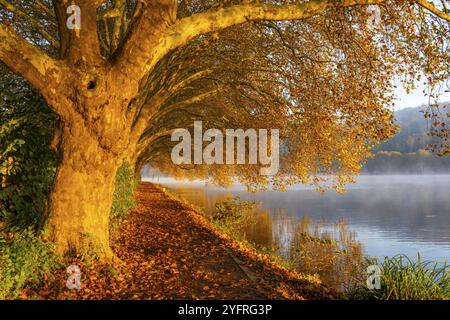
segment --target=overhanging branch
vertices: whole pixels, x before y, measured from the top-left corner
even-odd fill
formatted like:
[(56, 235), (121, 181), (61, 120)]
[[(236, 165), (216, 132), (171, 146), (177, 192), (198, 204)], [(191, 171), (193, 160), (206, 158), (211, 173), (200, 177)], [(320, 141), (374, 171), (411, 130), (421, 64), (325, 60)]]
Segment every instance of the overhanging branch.
[(164, 31), (160, 39), (156, 52), (148, 61), (142, 70), (151, 70), (160, 57), (174, 49), (184, 45), (197, 36), (211, 32), (219, 31), (229, 27), (250, 21), (261, 20), (281, 21), (294, 20), (300, 20), (321, 14), (328, 9), (339, 7), (349, 7), (359, 5), (370, 5), (383, 3), (387, 0), (344, 0), (340, 1), (330, 0), (312, 0), (305, 3), (279, 6), (266, 4), (245, 4), (222, 8), (218, 8), (210, 10), (187, 17), (181, 19)]
[(445, 12), (437, 8), (434, 4), (429, 2), (430, 1), (422, 0), (415, 0), (415, 2), (419, 4), (421, 6), (440, 18), (446, 20), (450, 22), (450, 13), (449, 15), (446, 11), (445, 5), (444, 8)]
[[(22, 76), (32, 84), (37, 89), (41, 92), (46, 99), (55, 95), (53, 91), (63, 79), (64, 66), (60, 62), (53, 59), (26, 41), (15, 32), (12, 27), (4, 24), (0, 24), (0, 60), (4, 62), (13, 72)], [(58, 113), (63, 110), (54, 110)], [(57, 109), (57, 106), (51, 106), (53, 107)]]
[(42, 27), (39, 24), (34, 18), (20, 9), (16, 7), (7, 1), (5, 0), (0, 0), (0, 5), (12, 13), (16, 16), (21, 18), (25, 20), (31, 25), (33, 29), (40, 33), (52, 46), (57, 47), (58, 45), (58, 41)]
[[(199, 35), (222, 30), (229, 27), (250, 21), (261, 20), (269, 20), (278, 21), (303, 19), (318, 15), (331, 8), (348, 7), (359, 5), (383, 4), (387, 0), (312, 0), (304, 3), (287, 5), (274, 5), (258, 3), (234, 5), (230, 7), (213, 9), (177, 20), (160, 31), (149, 34), (147, 29), (138, 27), (133, 30), (132, 34), (125, 44), (124, 48), (114, 62), (119, 70), (127, 70), (127, 74), (133, 75), (137, 80), (143, 79), (167, 53), (186, 44), (191, 40)], [(143, 25), (148, 20), (144, 19), (139, 23)]]

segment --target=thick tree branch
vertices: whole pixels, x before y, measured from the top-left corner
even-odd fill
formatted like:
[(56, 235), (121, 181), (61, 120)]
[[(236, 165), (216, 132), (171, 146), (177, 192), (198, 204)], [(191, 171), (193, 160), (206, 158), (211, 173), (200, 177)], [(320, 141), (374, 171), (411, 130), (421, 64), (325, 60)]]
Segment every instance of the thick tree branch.
[(450, 14), (449, 14), (446, 12), (447, 10), (444, 2), (444, 11), (441, 10), (437, 8), (434, 4), (429, 2), (430, 1), (422, 0), (415, 0), (415, 2), (429, 11), (440, 18), (446, 20), (450, 22)]
[[(176, 18), (177, 0), (154, 0), (152, 1), (139, 1), (135, 16), (132, 20), (123, 45), (117, 49), (111, 57), (111, 62), (115, 64), (118, 73), (126, 72), (134, 78), (138, 83), (148, 72), (143, 69), (147, 66), (148, 56), (157, 49), (158, 39), (160, 39), (162, 30), (166, 29), (175, 22)], [(155, 62), (154, 66), (166, 54), (162, 54)]]
[(118, 69), (131, 71), (131, 74), (136, 75), (138, 79), (142, 79), (146, 73), (153, 69), (159, 60), (170, 51), (186, 44), (192, 39), (200, 35), (220, 30), (250, 21), (261, 20), (270, 20), (277, 21), (305, 19), (322, 13), (328, 9), (340, 7), (349, 7), (359, 5), (371, 5), (384, 3), (386, 0), (313, 0), (300, 4), (282, 5), (278, 6), (260, 3), (235, 5), (230, 7), (213, 9), (177, 20), (168, 27), (157, 33), (152, 34), (145, 38), (139, 35), (143, 30), (136, 29), (134, 38), (139, 39), (139, 44), (135, 39), (131, 39), (130, 43), (126, 44), (125, 51), (118, 64)]
[(57, 18), (58, 25), (61, 39), (61, 56), (65, 58), (70, 64), (75, 65), (85, 64), (93, 67), (102, 64), (102, 58), (100, 52), (100, 43), (98, 38), (97, 25), (97, 8), (104, 1), (98, 0), (79, 0), (75, 3), (81, 8), (81, 29), (77, 29), (69, 30), (66, 25), (68, 16), (66, 10), (73, 3), (68, 0), (53, 0), (53, 4)]
[(163, 86), (164, 90), (161, 89), (154, 93), (148, 101), (142, 106), (137, 115), (133, 126), (132, 127), (132, 132), (136, 137), (142, 134), (142, 133), (148, 125), (148, 123), (156, 111), (170, 99), (173, 95), (189, 86), (193, 82), (207, 76), (213, 72), (210, 68), (205, 70), (201, 70), (189, 75), (177, 83), (173, 84), (169, 82), (166, 86)]
[(152, 135), (149, 135), (141, 139), (138, 144), (136, 150), (137, 148), (137, 155), (140, 155), (144, 150), (150, 146), (153, 141), (162, 137), (171, 135), (175, 129), (171, 128), (169, 129), (160, 131)]
[(202, 101), (208, 98), (213, 97), (217, 95), (222, 92), (223, 92), (224, 88), (223, 87), (219, 87), (219, 88), (214, 89), (204, 93), (199, 94), (186, 100), (179, 102), (177, 102), (166, 107), (155, 114), (153, 119), (152, 120), (156, 122), (162, 119), (162, 118), (170, 113), (185, 107)]
[(36, 89), (40, 91), (57, 113), (61, 114), (64, 110), (58, 110), (58, 104), (52, 103), (56, 95), (56, 89), (64, 78), (65, 69), (63, 64), (51, 58), (18, 35), (16, 33), (11, 26), (0, 24), (0, 60), (4, 62), (13, 72), (22, 76), (32, 84)]
[(61, 1), (57, 0), (52, 0), (54, 12), (56, 19), (58, 27), (59, 38), (59, 50), (60, 58), (63, 59), (68, 55), (70, 44), (70, 40), (71, 36), (66, 24), (67, 15), (66, 14), (66, 8), (65, 4)]
[(32, 28), (41, 34), (52, 46), (57, 47), (58, 45), (58, 41), (42, 27), (39, 24), (34, 18), (20, 9), (16, 7), (7, 1), (5, 0), (0, 0), (0, 5), (4, 7), (4, 8), (12, 13), (16, 16), (21, 18), (25, 20), (30, 24)]
[(207, 70), (202, 70), (194, 73), (189, 76), (185, 79), (181, 81), (177, 84), (170, 88), (169, 93), (169, 94), (173, 94), (185, 88), (190, 84), (195, 81), (200, 79), (211, 74), (212, 74), (213, 70), (211, 69), (205, 69)]
[(13, 29), (12, 27), (4, 24), (0, 24), (0, 58), (5, 64), (9, 66), (12, 71), (21, 75), (34, 85), (37, 89), (42, 90), (46, 87), (48, 79), (55, 80), (61, 76), (60, 71), (60, 67), (57, 62), (19, 36)]
[(126, 21), (125, 20), (125, 9), (126, 1), (124, 0), (116, 0), (115, 5), (115, 10), (117, 10), (119, 15), (116, 19), (115, 21), (113, 39), (113, 48), (117, 48), (119, 44), (121, 39), (122, 33), (124, 29)]

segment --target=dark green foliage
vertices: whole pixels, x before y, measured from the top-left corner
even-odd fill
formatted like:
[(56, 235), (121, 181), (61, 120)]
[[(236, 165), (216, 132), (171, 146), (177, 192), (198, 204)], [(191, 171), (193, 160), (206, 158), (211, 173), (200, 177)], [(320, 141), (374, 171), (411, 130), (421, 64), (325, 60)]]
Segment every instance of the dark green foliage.
[(134, 171), (128, 162), (124, 162), (118, 170), (116, 176), (115, 186), (115, 190), (113, 198), (113, 202), (111, 210), (111, 214), (112, 218), (120, 218), (124, 217), (135, 207), (137, 203), (135, 197), (135, 191), (137, 187), (138, 181), (135, 175)]
[(54, 177), (57, 164), (57, 158), (55, 153), (50, 147), (57, 118), (44, 101), (24, 80), (0, 68), (1, 79), (0, 84), (0, 181), (1, 185), (0, 200), (0, 219), (5, 219), (8, 223), (25, 226), (36, 225), (41, 218), (47, 207), (47, 201)]
[(16, 299), (20, 294), (22, 288), (38, 286), (46, 276), (50, 276), (52, 271), (60, 266), (52, 253), (52, 249), (50, 245), (42, 241), (39, 236), (30, 228), (23, 230), (14, 229), (7, 232), (0, 232), (0, 299)]
[(57, 158), (55, 153), (50, 147), (57, 118), (38, 93), (21, 78), (8, 72), (4, 66), (0, 65), (0, 187), (0, 225), (7, 225), (0, 233), (0, 299), (13, 299), (19, 296), (22, 288), (36, 286), (58, 266), (50, 245), (43, 242), (34, 230), (39, 223), (46, 211), (48, 198), (54, 178), (57, 164)]

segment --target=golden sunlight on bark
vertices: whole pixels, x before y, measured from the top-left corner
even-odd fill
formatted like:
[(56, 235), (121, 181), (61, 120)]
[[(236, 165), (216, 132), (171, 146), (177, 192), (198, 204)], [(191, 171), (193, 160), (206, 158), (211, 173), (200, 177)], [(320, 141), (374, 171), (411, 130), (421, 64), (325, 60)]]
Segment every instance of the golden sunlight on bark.
[(60, 145), (63, 155), (63, 159), (57, 171), (53, 192), (50, 201), (51, 213), (45, 228), (47, 238), (55, 242), (56, 248), (59, 253), (70, 251), (76, 253), (91, 251), (103, 256), (111, 258), (112, 253), (109, 247), (109, 219), (113, 193), (115, 174), (120, 163), (118, 158), (100, 147), (98, 141), (92, 138), (85, 129), (72, 127), (69, 133), (67, 129), (62, 133)]
[[(51, 199), (51, 210), (46, 226), (46, 236), (55, 242), (58, 252), (92, 250), (101, 256), (112, 257), (109, 245), (109, 218), (116, 172), (122, 161), (129, 161), (136, 172), (148, 163), (176, 176), (209, 177), (222, 184), (230, 183), (230, 177), (237, 176), (243, 184), (256, 188), (270, 183), (281, 189), (290, 184), (303, 183), (322, 184), (324, 176), (333, 176), (332, 186), (340, 191), (359, 171), (363, 163), (371, 154), (371, 149), (396, 132), (391, 111), (393, 80), (401, 74), (404, 85), (412, 87), (417, 79), (425, 73), (430, 88), (437, 89), (448, 74), (448, 64), (450, 60), (448, 13), (425, 1), (356, 0), (266, 1), (185, 1), (165, 0), (77, 1), (81, 11), (81, 30), (69, 30), (66, 26), (68, 0), (36, 2), (0, 0), (0, 60), (35, 87), (58, 116), (61, 124), (55, 144), (61, 158)], [(170, 133), (177, 128), (189, 128), (198, 119), (203, 119), (206, 128), (243, 128), (280, 129), (280, 136), (290, 153), (282, 156), (280, 173), (269, 179), (255, 174), (260, 168), (244, 166), (205, 166), (179, 167), (170, 162)], [(368, 26), (368, 5), (380, 5), (383, 24), (374, 29)], [(439, 129), (439, 134), (448, 142), (448, 131)]]

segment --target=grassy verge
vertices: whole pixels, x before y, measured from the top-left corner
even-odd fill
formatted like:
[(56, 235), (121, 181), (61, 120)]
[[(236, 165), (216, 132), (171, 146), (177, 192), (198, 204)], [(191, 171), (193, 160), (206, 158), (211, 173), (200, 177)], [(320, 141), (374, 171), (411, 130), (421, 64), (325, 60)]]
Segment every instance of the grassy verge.
[[(346, 229), (345, 223), (317, 225), (313, 225), (309, 219), (305, 218), (297, 222), (283, 220), (283, 224), (294, 223), (292, 237), (289, 241), (288, 248), (283, 254), (280, 250), (281, 245), (275, 241), (272, 245), (264, 246), (251, 241), (246, 237), (246, 229), (253, 224), (258, 217), (255, 203), (234, 199), (218, 202), (215, 207), (215, 212), (210, 218), (211, 223), (235, 239), (256, 250), (268, 256), (272, 261), (281, 266), (320, 280), (323, 283), (340, 291), (348, 290), (357, 286), (362, 274), (362, 263), (364, 259), (361, 245), (355, 241), (355, 235)], [(336, 234), (339, 241), (335, 240)]]
[[(246, 239), (241, 228), (239, 223), (236, 223), (235, 219), (251, 223), (252, 219), (241, 215), (243, 211), (251, 215), (253, 210), (249, 210), (254, 204), (239, 200), (238, 208), (245, 208), (245, 210), (235, 209), (231, 215), (225, 212), (223, 218), (215, 218), (208, 216), (202, 208), (185, 200), (177, 194), (167, 190), (163, 186), (161, 189), (166, 192), (169, 198), (180, 203), (189, 212), (189, 218), (195, 224), (210, 231), (215, 236), (223, 241), (225, 246), (232, 250), (234, 254), (250, 268), (255, 272), (270, 273), (277, 276), (273, 278), (273, 288), (281, 293), (285, 299), (303, 299), (306, 297), (317, 300), (328, 299), (335, 299), (339, 297), (338, 293), (333, 289), (328, 286), (324, 285), (317, 275), (308, 274), (296, 271), (288, 262), (275, 252), (275, 248), (258, 245)], [(229, 204), (224, 204), (225, 209)]]

